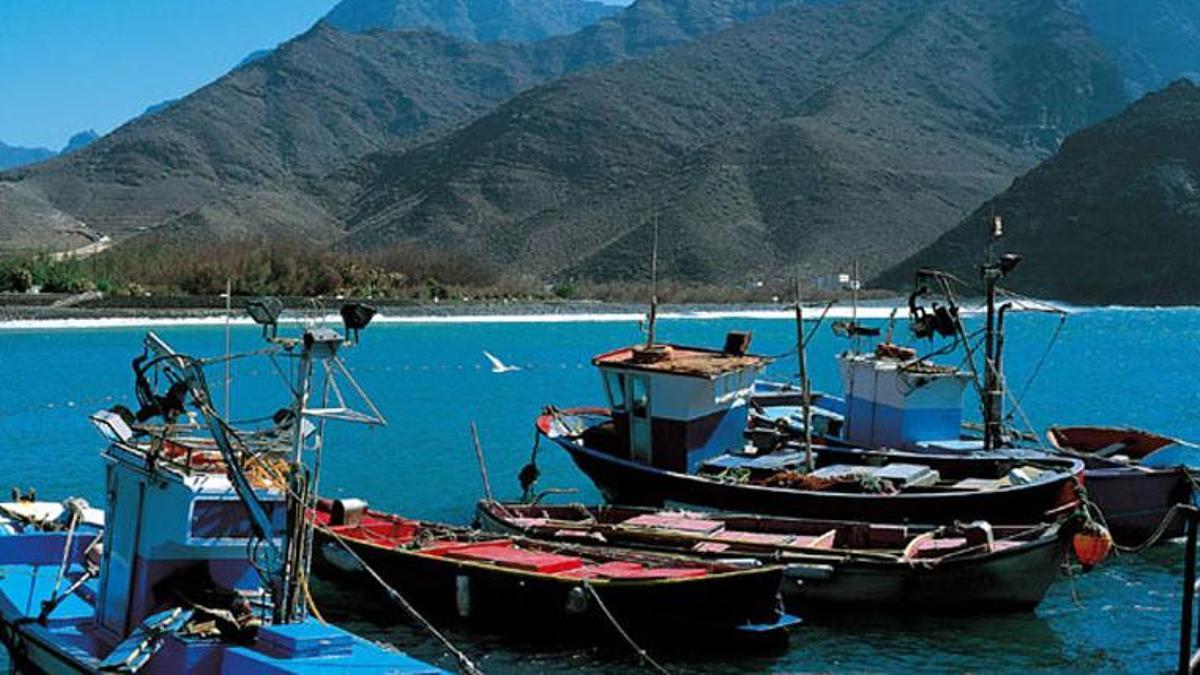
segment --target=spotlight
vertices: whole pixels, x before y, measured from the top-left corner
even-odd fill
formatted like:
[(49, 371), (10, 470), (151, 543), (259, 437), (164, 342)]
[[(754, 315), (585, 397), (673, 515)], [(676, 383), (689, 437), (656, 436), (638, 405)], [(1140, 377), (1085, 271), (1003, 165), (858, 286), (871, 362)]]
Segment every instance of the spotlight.
[(1014, 269), (1022, 261), (1022, 255), (1011, 253), (1006, 253), (1001, 256), (999, 260), (999, 268), (1002, 275), (1006, 275)]
[(278, 319), (283, 309), (282, 301), (275, 297), (262, 297), (251, 301), (247, 305), (246, 310), (250, 317), (258, 324), (263, 326), (264, 335), (271, 338), (275, 337)]
[(354, 341), (358, 342), (358, 333), (369, 325), (377, 311), (373, 306), (367, 304), (351, 302), (343, 305), (340, 311), (340, 313), (348, 334), (352, 336)]

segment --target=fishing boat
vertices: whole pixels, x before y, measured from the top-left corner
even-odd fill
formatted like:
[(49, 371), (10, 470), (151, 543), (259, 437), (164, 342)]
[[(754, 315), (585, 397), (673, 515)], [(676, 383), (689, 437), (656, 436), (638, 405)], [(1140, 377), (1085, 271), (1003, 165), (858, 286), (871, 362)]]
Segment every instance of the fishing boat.
[(319, 574), (356, 583), (363, 579), (365, 566), (377, 571), (386, 581), (416, 605), (448, 618), (481, 623), (510, 631), (530, 630), (581, 631), (589, 635), (613, 622), (639, 635), (695, 637), (696, 633), (780, 638), (799, 620), (783, 612), (780, 596), (783, 568), (770, 565), (710, 561), (571, 542), (547, 542), (410, 519), (369, 509), (362, 500), (321, 500), (315, 511)]
[(652, 343), (619, 349), (594, 357), (610, 406), (606, 408), (547, 409), (535, 423), (539, 436), (564, 449), (611, 503), (660, 506), (668, 502), (704, 508), (812, 518), (897, 523), (939, 524), (960, 520), (984, 520), (996, 524), (1024, 524), (1055, 518), (1074, 507), (1083, 463), (1075, 458), (997, 457), (971, 463), (941, 462), (936, 457), (901, 462), (881, 452), (851, 456), (822, 445), (803, 446), (789, 439), (765, 449), (746, 440), (753, 386), (769, 359), (748, 354), (749, 333), (731, 333), (722, 350)]
[(944, 526), (921, 526), (786, 518), (748, 514), (712, 513), (605, 505), (503, 503), (484, 499), (477, 507), (477, 521), (484, 529), (556, 542), (586, 542), (717, 559), (751, 559), (787, 566), (782, 596), (790, 609), (802, 614), (816, 610), (862, 611), (880, 607), (904, 612), (967, 613), (1034, 610), (1051, 584), (1059, 577), (1072, 530), (1068, 522), (996, 527), (982, 521)]
[[(314, 372), (345, 372), (337, 353), (347, 340), (330, 328), (312, 326), (295, 340), (274, 337), (280, 304), (272, 302), (257, 305), (271, 344), (258, 354), (294, 361), (296, 379), (287, 383), (294, 396), (276, 424), (259, 432), (235, 430), (216, 412), (204, 378), (204, 367), (218, 362), (177, 353), (154, 333), (146, 335), (144, 352), (134, 362), (139, 411), (118, 408), (97, 412), (90, 419), (106, 439), (106, 500), (103, 525), (87, 525), (83, 508), (68, 517), (64, 529), (12, 526), (0, 526), (0, 635), (15, 666), (23, 672), (70, 673), (131, 672), (162, 673), (283, 673), (340, 672), (435, 673), (441, 670), (319, 620), (309, 612), (307, 577), (309, 568), (308, 480), (315, 480), (318, 466), (305, 464), (320, 452), (323, 421), (334, 419), (377, 423), (377, 418), (338, 407), (309, 405)], [(39, 509), (35, 503), (18, 506), (19, 512)], [(365, 324), (347, 322), (353, 332)]]
[[(1186, 466), (1200, 467), (1200, 451), (1192, 444), (1142, 431), (1096, 427), (1055, 427), (1047, 431), (1048, 445), (1039, 443), (1034, 430), (1014, 430), (1005, 422), (1020, 410), (1006, 410), (1006, 391), (1003, 373), (1004, 316), (1016, 306), (1010, 301), (996, 309), (997, 281), (1015, 268), (1019, 258), (1007, 256), (984, 265), (986, 313), (982, 364), (959, 367), (937, 363), (911, 348), (883, 340), (872, 350), (849, 349), (837, 357), (844, 396), (805, 392), (802, 386), (761, 382), (755, 384), (750, 421), (752, 434), (767, 438), (784, 431), (796, 442), (808, 435), (824, 445), (826, 454), (851, 463), (884, 456), (892, 461), (967, 466), (1003, 461), (1023, 461), (1040, 457), (1063, 457), (1082, 460), (1085, 464), (1086, 495), (1119, 545), (1139, 546), (1182, 534), (1182, 522), (1172, 522), (1176, 505), (1191, 502), (1194, 487)], [(967, 342), (948, 276), (935, 270), (921, 270), (909, 302), (909, 324), (916, 338), (948, 337), (953, 348)], [(973, 382), (981, 392), (982, 434), (964, 434), (963, 390)], [(931, 284), (941, 288), (945, 303), (927, 308), (920, 302)], [(937, 346), (935, 352), (950, 353), (948, 346)]]

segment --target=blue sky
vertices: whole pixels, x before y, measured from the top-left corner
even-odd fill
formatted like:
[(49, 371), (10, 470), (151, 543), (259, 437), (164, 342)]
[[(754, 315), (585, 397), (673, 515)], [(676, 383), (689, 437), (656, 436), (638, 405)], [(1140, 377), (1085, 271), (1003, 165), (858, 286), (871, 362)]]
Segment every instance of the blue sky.
[(304, 31), (336, 4), (336, 0), (0, 0), (0, 140), (12, 145), (60, 148), (74, 132), (92, 128), (103, 134), (142, 112), (148, 105), (185, 94), (220, 76), (253, 50), (271, 47)]

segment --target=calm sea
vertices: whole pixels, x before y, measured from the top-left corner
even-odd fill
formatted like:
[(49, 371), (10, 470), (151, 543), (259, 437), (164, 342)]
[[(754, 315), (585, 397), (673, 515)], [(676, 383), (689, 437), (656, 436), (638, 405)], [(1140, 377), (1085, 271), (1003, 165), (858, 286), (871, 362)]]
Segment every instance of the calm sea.
[[(337, 428), (330, 433), (322, 491), (331, 496), (362, 496), (375, 507), (429, 519), (467, 523), (482, 489), (468, 430), (471, 420), (479, 425), (493, 487), (500, 496), (517, 496), (516, 472), (529, 458), (535, 414), (549, 402), (562, 406), (601, 403), (601, 386), (588, 361), (594, 354), (641, 339), (636, 322), (422, 324), (382, 324), (371, 327), (346, 361), (391, 422), (382, 429)], [(787, 651), (753, 656), (703, 645), (664, 648), (656, 655), (676, 672), (775, 671), (1167, 671), (1174, 665), (1182, 547), (1170, 543), (1141, 556), (1117, 558), (1088, 575), (1060, 580), (1035, 614), (970, 618), (901, 618), (866, 611), (839, 619), (810, 621), (794, 633)], [(87, 413), (116, 403), (133, 404), (130, 362), (140, 351), (141, 329), (0, 330), (0, 480), (21, 487), (35, 486), (43, 499), (81, 495), (100, 506), (103, 487), (100, 439), (87, 422)], [(1054, 423), (1134, 425), (1188, 438), (1200, 438), (1200, 386), (1200, 310), (1091, 310), (1072, 313), (1024, 400), (1025, 411), (1038, 428)], [(595, 671), (626, 672), (636, 665), (621, 648), (507, 639), (449, 626), (451, 637), (489, 672)], [(326, 587), (318, 593), (329, 614), (355, 630), (452, 669), (454, 664), (432, 640), (384, 606), (370, 621), (353, 615), (360, 599)], [(663, 320), (658, 328), (661, 340), (719, 346), (728, 330), (751, 329), (757, 353), (786, 354), (794, 343), (793, 323), (780, 319)], [(1006, 361), (1011, 386), (1020, 394), (1055, 331), (1059, 319), (1043, 315), (1011, 316)], [(234, 419), (266, 415), (285, 402), (280, 380), (267, 362), (241, 361), (234, 368), (231, 404)], [(577, 488), (576, 499), (594, 501), (598, 494), (562, 453), (549, 448), (540, 455), (541, 487)], [(157, 331), (181, 351), (216, 355), (224, 350), (224, 329), (217, 327), (166, 327)], [(832, 356), (847, 346), (826, 328), (817, 333), (809, 359), (817, 388), (838, 389)], [(234, 350), (260, 347), (258, 331), (242, 325), (233, 330)], [(481, 352), (488, 350), (522, 371), (493, 375)], [(795, 370), (795, 358), (782, 358), (771, 369), (784, 378)], [(209, 374), (221, 402), (221, 372)]]

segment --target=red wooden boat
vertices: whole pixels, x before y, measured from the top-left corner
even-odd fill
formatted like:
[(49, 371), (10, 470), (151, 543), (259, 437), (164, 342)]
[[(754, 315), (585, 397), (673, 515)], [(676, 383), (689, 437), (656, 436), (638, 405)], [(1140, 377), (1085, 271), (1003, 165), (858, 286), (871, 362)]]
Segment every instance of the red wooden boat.
[(445, 617), (476, 621), (507, 630), (593, 630), (606, 624), (605, 609), (620, 623), (638, 633), (663, 636), (705, 633), (780, 636), (800, 620), (783, 612), (779, 591), (784, 568), (747, 563), (741, 564), (575, 544), (552, 543), (415, 520), (371, 510), (357, 500), (320, 501), (314, 515), (317, 525), (317, 574), (351, 581), (362, 577), (358, 557), (417, 606)]

